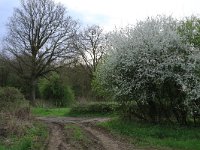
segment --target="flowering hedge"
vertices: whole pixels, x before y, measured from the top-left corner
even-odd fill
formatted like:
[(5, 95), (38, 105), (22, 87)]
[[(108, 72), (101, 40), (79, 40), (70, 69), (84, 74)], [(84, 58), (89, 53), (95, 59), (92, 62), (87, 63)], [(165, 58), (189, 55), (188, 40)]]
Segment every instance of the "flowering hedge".
[(130, 26), (120, 30), (110, 33), (110, 47), (109, 52), (104, 61), (98, 68), (96, 74), (96, 81), (107, 91), (114, 94), (116, 100), (120, 101), (122, 108), (122, 114), (130, 118), (137, 116), (142, 119), (155, 122), (159, 122), (165, 120), (172, 121), (176, 120), (181, 123), (186, 123), (188, 116), (194, 114), (194, 101), (200, 97), (199, 76), (195, 73), (197, 72), (200, 60), (200, 51), (196, 48), (185, 42), (184, 36), (180, 36), (177, 30), (179, 26), (178, 22), (174, 19), (170, 17), (164, 17), (160, 16), (155, 18), (149, 18), (144, 21), (138, 22), (136, 26)]

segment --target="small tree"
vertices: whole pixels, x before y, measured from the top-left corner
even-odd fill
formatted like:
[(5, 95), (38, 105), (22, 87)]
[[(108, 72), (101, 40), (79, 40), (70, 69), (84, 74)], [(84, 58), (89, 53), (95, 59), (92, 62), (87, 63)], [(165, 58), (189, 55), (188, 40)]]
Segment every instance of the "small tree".
[(110, 37), (111, 45), (109, 55), (105, 58), (105, 62), (98, 69), (96, 74), (98, 82), (107, 90), (112, 93), (118, 101), (122, 104), (123, 114), (129, 117), (135, 116), (141, 119), (148, 120), (155, 122), (159, 122), (163, 120), (174, 120), (174, 116), (179, 123), (185, 123), (187, 118), (191, 111), (190, 105), (193, 99), (197, 99), (199, 96), (199, 80), (195, 69), (199, 62), (199, 52), (195, 48), (184, 42), (185, 41), (177, 32), (177, 28), (178, 26), (177, 21), (170, 17), (159, 17), (155, 18), (148, 18), (147, 20), (139, 22), (135, 27), (128, 27), (119, 31), (113, 32)]
[(39, 83), (39, 89), (41, 94), (44, 99), (52, 101), (55, 105), (61, 107), (61, 106), (65, 106), (70, 105), (74, 103), (74, 93), (69, 86), (62, 84), (64, 83), (60, 80), (60, 76), (58, 74), (54, 73), (49, 77), (48, 81), (47, 79), (41, 79)]
[(92, 77), (94, 72), (96, 71), (96, 68), (102, 57), (105, 53), (107, 44), (107, 38), (105, 34), (104, 35), (103, 30), (100, 26), (94, 25), (90, 26), (89, 26), (76, 36), (76, 38), (74, 42), (75, 47), (80, 57), (80, 64), (82, 64), (82, 67), (86, 70), (88, 74)]

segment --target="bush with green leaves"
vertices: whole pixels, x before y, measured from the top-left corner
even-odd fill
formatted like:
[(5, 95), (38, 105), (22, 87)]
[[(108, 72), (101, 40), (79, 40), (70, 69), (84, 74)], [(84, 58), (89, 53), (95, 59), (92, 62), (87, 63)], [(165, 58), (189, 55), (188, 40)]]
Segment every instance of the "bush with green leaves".
[(56, 106), (61, 107), (70, 105), (74, 103), (74, 93), (70, 87), (66, 85), (63, 84), (62, 80), (61, 80), (59, 75), (55, 73), (54, 73), (48, 78), (50, 79), (41, 79), (39, 83), (39, 89), (41, 94), (44, 99), (52, 101)]
[(28, 107), (28, 101), (26, 101), (22, 93), (17, 89), (13, 87), (1, 87), (0, 90), (0, 111), (5, 112), (13, 113), (20, 110), (21, 109), (26, 108), (24, 107)]
[(178, 27), (178, 31), (181, 36), (186, 37), (185, 39), (188, 43), (197, 48), (199, 48), (200, 46), (200, 17), (198, 16), (191, 16), (186, 18), (180, 22), (180, 26)]
[(79, 104), (73, 107), (72, 108), (70, 112), (72, 114), (112, 114), (116, 112), (118, 107), (120, 106), (115, 102), (93, 102), (91, 103), (83, 104)]
[(121, 105), (122, 114), (129, 118), (136, 117), (148, 121), (154, 122), (169, 121), (173, 121), (175, 120), (180, 123), (185, 124), (188, 118), (192, 113), (194, 109), (191, 104), (193, 100), (197, 100), (200, 96), (200, 79), (196, 73), (200, 60), (200, 50), (185, 41), (184, 36), (180, 36), (177, 31), (179, 24), (176, 20), (170, 17), (165, 17), (159, 16), (155, 18), (149, 18), (144, 21), (140, 21), (134, 26), (129, 26), (123, 29), (112, 32), (109, 37), (111, 43), (110, 50), (103, 63), (98, 68), (96, 74), (96, 82), (107, 91), (113, 94)]

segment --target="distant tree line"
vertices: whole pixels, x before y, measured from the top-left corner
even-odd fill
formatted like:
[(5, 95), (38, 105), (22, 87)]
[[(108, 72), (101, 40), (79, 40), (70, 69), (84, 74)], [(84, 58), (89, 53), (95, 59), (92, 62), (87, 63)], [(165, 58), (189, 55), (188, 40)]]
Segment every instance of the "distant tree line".
[[(88, 26), (82, 29), (80, 27), (81, 25), (68, 14), (65, 7), (60, 4), (56, 4), (53, 0), (25, 0), (21, 2), (21, 7), (15, 9), (13, 15), (9, 20), (7, 26), (7, 34), (3, 41), (3, 46), (1, 52), (0, 68), (1, 86), (5, 86), (8, 85), (13, 75), (17, 78), (19, 78), (23, 84), (22, 88), (26, 90), (27, 97), (33, 102), (37, 96), (37, 86), (39, 79), (48, 76), (48, 74), (55, 71), (58, 72), (62, 67), (69, 68), (69, 66), (75, 70), (78, 63), (84, 70), (80, 70), (82, 75), (88, 74), (89, 78), (84, 82), (90, 82), (92, 79), (92, 75), (96, 68), (98, 61), (102, 58), (106, 44), (106, 39), (102, 28), (96, 25)], [(88, 87), (88, 83), (84, 85)], [(90, 92), (90, 84), (88, 89)], [(79, 67), (76, 68), (80, 71)], [(17, 85), (21, 85), (18, 82)], [(28, 82), (28, 88), (26, 87)], [(83, 91), (86, 93), (89, 91)]]

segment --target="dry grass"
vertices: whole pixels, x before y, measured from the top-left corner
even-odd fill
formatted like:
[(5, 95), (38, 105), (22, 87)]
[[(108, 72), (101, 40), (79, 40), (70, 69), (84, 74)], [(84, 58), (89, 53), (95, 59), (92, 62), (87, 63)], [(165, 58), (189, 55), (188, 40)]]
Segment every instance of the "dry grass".
[(21, 149), (19, 150), (36, 149), (41, 149), (44, 145), (44, 143), (48, 133), (48, 129), (45, 125), (38, 122), (33, 119), (30, 114), (30, 110), (27, 108), (22, 108), (24, 109), (20, 109), (14, 113), (0, 113), (0, 150), (8, 150), (6, 149), (12, 150)]
[(0, 121), (1, 119), (0, 126), (0, 130), (4, 131), (4, 134), (9, 135), (23, 136), (25, 133), (26, 129), (31, 127), (32, 123), (31, 119), (30, 110), (28, 108), (24, 108), (19, 110), (14, 113), (5, 113), (1, 112), (0, 115)]

